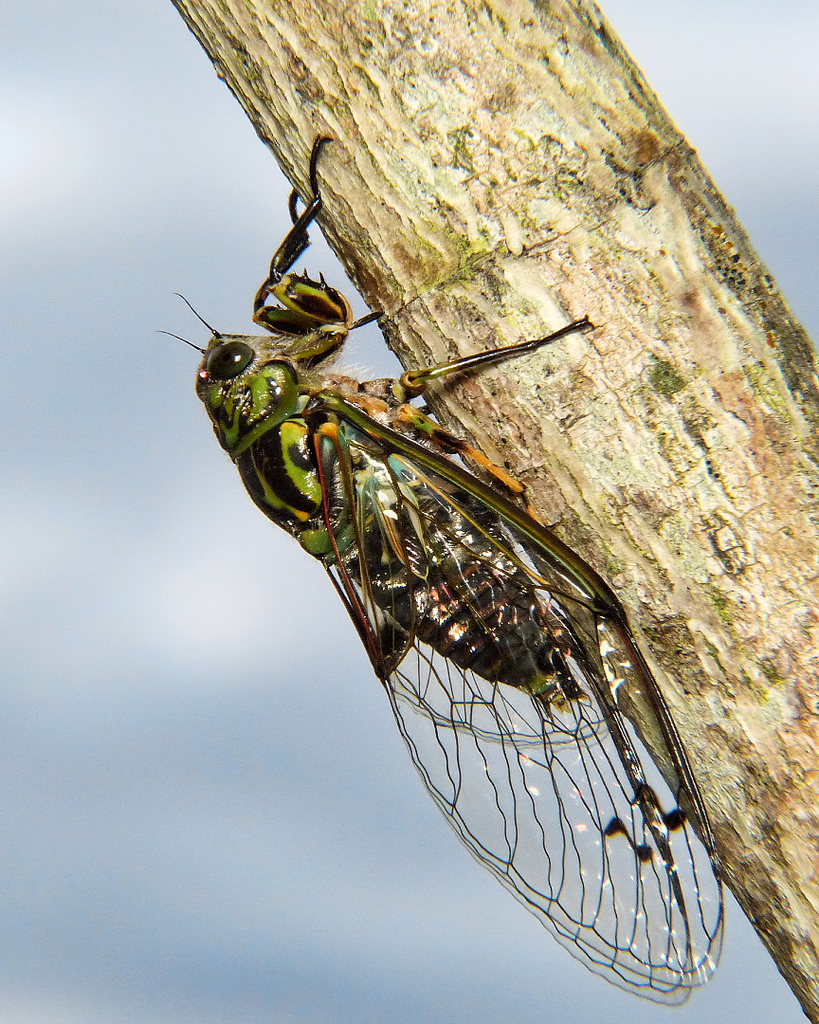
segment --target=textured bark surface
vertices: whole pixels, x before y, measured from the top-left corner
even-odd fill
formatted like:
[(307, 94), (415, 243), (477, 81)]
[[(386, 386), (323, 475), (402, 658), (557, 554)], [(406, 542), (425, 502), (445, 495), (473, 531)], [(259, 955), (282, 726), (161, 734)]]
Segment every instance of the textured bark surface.
[(489, 0), (340, 3), (336, 0), (173, 0), (291, 180), (304, 189), (310, 146), (319, 133), (335, 138), (319, 165), (325, 204), (322, 227), (370, 306), (387, 311), (385, 331), (402, 360), (412, 366), (547, 333), (586, 313), (600, 329), (452, 387), (433, 406), (446, 423), (455, 419), (524, 483), (534, 508), (616, 587), (653, 662), (701, 782), (732, 887), (812, 1019), (819, 1020), (819, 732), (818, 728), (819, 556), (817, 529), (819, 395), (812, 348), (725, 202), (595, 8), (585, 0)]

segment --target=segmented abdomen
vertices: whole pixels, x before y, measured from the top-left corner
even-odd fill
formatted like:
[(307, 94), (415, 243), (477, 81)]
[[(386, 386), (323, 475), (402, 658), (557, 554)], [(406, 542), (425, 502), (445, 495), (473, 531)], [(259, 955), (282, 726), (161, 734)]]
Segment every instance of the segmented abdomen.
[(546, 694), (556, 690), (568, 699), (578, 691), (566, 659), (580, 656), (564, 614), (544, 587), (538, 587), (516, 559), (513, 542), (504, 532), (499, 515), (475, 497), (444, 482), (421, 474), (412, 464), (397, 456), (371, 458), (367, 452), (356, 450), (355, 464), (358, 551), (349, 551), (344, 566), (387, 621), (387, 630), (398, 627), (408, 636), (424, 642), (462, 669), (470, 669), (482, 678)]

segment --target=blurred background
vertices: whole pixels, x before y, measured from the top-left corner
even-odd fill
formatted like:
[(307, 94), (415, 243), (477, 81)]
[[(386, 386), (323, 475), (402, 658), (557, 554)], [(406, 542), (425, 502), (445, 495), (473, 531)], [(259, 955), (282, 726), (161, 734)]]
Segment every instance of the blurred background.
[[(254, 510), (192, 391), (197, 355), (155, 329), (171, 330), (204, 344), (206, 333), (172, 292), (181, 291), (219, 330), (248, 331), (251, 299), (284, 228), (287, 184), (168, 0), (6, 0), (0, 11), (0, 325), (3, 367), (0, 447), (0, 1020), (5, 1024), (428, 1024), (510, 1024), (524, 1020), (575, 1022), (798, 1022), (802, 1013), (748, 924), (732, 903), (722, 967), (685, 1009), (664, 1010), (620, 993), (576, 964), (458, 845), (416, 776), (357, 637), (322, 570)], [(815, 56), (819, 11), (814, 0), (603, 0), (605, 12), (724, 192), (808, 330), (819, 333), (817, 292), (819, 69)], [(375, 376), (393, 369), (376, 329), (356, 339), (349, 356)], [(334, 279), (329, 254), (317, 243), (306, 264)]]

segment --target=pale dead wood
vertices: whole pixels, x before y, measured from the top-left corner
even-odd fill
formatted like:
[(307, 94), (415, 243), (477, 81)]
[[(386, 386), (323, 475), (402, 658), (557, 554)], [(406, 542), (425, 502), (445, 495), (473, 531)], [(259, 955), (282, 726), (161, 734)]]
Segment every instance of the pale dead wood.
[(304, 190), (310, 145), (318, 134), (334, 137), (320, 168), (326, 205), (322, 226), (369, 305), (387, 311), (386, 333), (408, 366), (545, 334), (586, 313), (601, 328), (538, 356), (465, 381), (434, 406), (446, 422), (455, 417), (490, 455), (512, 469), (547, 522), (613, 582), (652, 656), (710, 806), (729, 882), (813, 1021), (819, 1019), (819, 742), (817, 711), (819, 572), (817, 438), (819, 396), (812, 348), (734, 216), (595, 7), (585, 0), (491, 0), (340, 3), (336, 0), (173, 0), (292, 181)]

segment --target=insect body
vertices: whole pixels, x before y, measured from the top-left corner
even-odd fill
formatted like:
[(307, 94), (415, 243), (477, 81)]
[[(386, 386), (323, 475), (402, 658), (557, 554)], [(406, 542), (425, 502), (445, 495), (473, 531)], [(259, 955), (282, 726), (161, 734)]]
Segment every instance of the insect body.
[[(586, 965), (621, 987), (662, 1002), (682, 1003), (715, 969), (722, 938), (723, 904), (714, 839), (702, 799), (676, 728), (614, 593), (596, 572), (515, 502), (446, 455), (456, 454), (475, 461), (508, 486), (505, 473), (408, 403), (433, 380), (525, 353), (592, 324), (582, 319), (543, 339), (404, 374), (398, 381), (361, 382), (317, 370), (357, 324), (339, 291), (290, 270), (308, 244), (307, 228), (322, 207), (316, 174), (321, 139), (310, 158), (311, 200), (300, 215), (295, 191), (289, 203), (293, 227), (274, 256), (268, 278), (257, 293), (253, 319), (271, 333), (262, 337), (213, 334), (199, 370), (196, 390), (255, 504), (325, 566), (388, 693), (399, 728), (429, 792), (468, 849)], [(644, 721), (672, 787), (662, 780), (624, 712)]]

